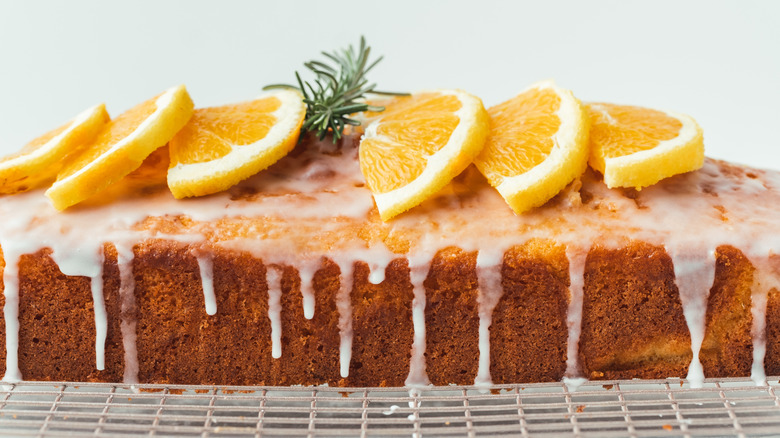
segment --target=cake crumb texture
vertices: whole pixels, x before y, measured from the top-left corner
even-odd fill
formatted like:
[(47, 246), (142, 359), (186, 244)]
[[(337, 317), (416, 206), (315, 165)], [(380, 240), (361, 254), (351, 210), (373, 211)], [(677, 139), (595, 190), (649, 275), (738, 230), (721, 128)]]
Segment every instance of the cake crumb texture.
[(491, 360), (490, 369), (493, 383), (502, 384), (561, 380), (566, 369), (567, 323), (567, 308), (569, 300), (568, 264), (564, 248), (549, 241), (534, 240), (525, 245), (513, 247), (505, 254), (502, 270), (503, 295), (494, 310), (492, 326), (490, 330)]
[(630, 378), (678, 377), (685, 376), (691, 359), (690, 336), (686, 325), (681, 302), (674, 281), (674, 272), (671, 259), (662, 247), (637, 242), (633, 242), (623, 249), (593, 248), (586, 259), (583, 305), (582, 329), (579, 353), (584, 375), (590, 378), (621, 379)]
[[(407, 259), (397, 257), (386, 267), (384, 282), (371, 284), (369, 265), (357, 261), (352, 268), (353, 284), (349, 294), (352, 311), (352, 354), (347, 378), (340, 375), (339, 294), (341, 271), (336, 262), (324, 257), (313, 277), (315, 312), (311, 320), (304, 317), (299, 270), (289, 266), (268, 266), (249, 253), (210, 247), (213, 258), (213, 282), (218, 311), (215, 315), (206, 315), (201, 275), (196, 254), (205, 248), (155, 238), (136, 245), (132, 264), (136, 307), (122, 314), (117, 250), (111, 245), (104, 246), (103, 287), (108, 320), (104, 371), (95, 370), (95, 325), (89, 277), (63, 275), (47, 248), (20, 258), (20, 307), (19, 364), (25, 380), (99, 381), (122, 382), (125, 354), (120, 326), (121, 318), (137, 319), (138, 380), (143, 383), (252, 385), (403, 386), (409, 373), (414, 330), (412, 319), (414, 294)], [(592, 379), (685, 377), (691, 358), (690, 336), (675, 282), (672, 261), (663, 247), (632, 240), (622, 247), (593, 246), (585, 261), (582, 326), (579, 342), (580, 374)], [(569, 264), (564, 247), (550, 240), (535, 239), (506, 251), (501, 268), (503, 293), (494, 311), (490, 331), (490, 373), (495, 384), (561, 380), (565, 375), (568, 335), (567, 314), (570, 298)], [(426, 372), (432, 384), (474, 384), (479, 362), (479, 310), (476, 253), (452, 247), (437, 252), (425, 280)], [(751, 299), (754, 267), (738, 248), (723, 245), (717, 248), (715, 279), (707, 300), (706, 329), (700, 357), (708, 378), (749, 375), (753, 353)], [(766, 371), (770, 375), (780, 374), (780, 292), (772, 288), (768, 294)], [(281, 269), (281, 301), (282, 355), (273, 359), (267, 270)], [(0, 349), (0, 364), (5, 365), (5, 349)], [(5, 324), (0, 324), (0, 334), (5, 335)]]

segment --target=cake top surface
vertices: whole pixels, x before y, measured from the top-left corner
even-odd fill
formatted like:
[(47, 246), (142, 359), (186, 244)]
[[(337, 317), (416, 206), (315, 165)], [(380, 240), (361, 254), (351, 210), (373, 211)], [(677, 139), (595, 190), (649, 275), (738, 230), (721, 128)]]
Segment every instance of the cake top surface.
[[(780, 201), (780, 172), (752, 169), (708, 158), (701, 169), (672, 177), (642, 190), (606, 188), (599, 173), (589, 170), (543, 206), (517, 216), (472, 165), (432, 198), (387, 222), (382, 221), (359, 167), (357, 135), (351, 135), (336, 143), (305, 138), (293, 151), (266, 170), (221, 193), (183, 200), (175, 199), (164, 183), (168, 162), (165, 148), (149, 157), (143, 166), (98, 197), (58, 213), (38, 189), (0, 199), (0, 214), (4, 219), (0, 240), (4, 262), (4, 292), (8, 298), (19, 292), (18, 261), (21, 256), (47, 247), (63, 274), (85, 276), (102, 281), (103, 249), (106, 242), (116, 245), (120, 270), (132, 274), (133, 246), (150, 239), (163, 239), (189, 245), (201, 272), (206, 314), (217, 313), (209, 249), (218, 248), (247, 252), (266, 263), (269, 301), (282, 295), (280, 266), (293, 266), (299, 271), (305, 318), (311, 318), (316, 312), (312, 279), (324, 256), (336, 261), (342, 274), (338, 306), (348, 309), (354, 262), (367, 262), (374, 285), (383, 281), (386, 266), (395, 258), (406, 257), (414, 290), (413, 318), (424, 326), (425, 279), (434, 254), (450, 246), (477, 252), (476, 266), (480, 292), (480, 327), (490, 327), (493, 309), (502, 294), (501, 271), (505, 250), (538, 238), (564, 245), (569, 265), (571, 297), (568, 314), (567, 376), (577, 376), (577, 352), (586, 256), (593, 245), (619, 246), (633, 239), (664, 246), (671, 257), (694, 351), (698, 351), (703, 337), (707, 292), (715, 273), (715, 251), (719, 245), (735, 245), (755, 264), (764, 290), (777, 284), (766, 262), (779, 247), (777, 206)], [(425, 330), (415, 330), (407, 385), (425, 385)], [(352, 336), (349, 310), (340, 314), (340, 372), (343, 378), (349, 375)], [(475, 384), (490, 384), (488, 331), (480, 329), (480, 359)], [(280, 358), (282, 346), (279, 306), (269, 306), (273, 357)], [(5, 380), (21, 380), (12, 330)], [(133, 345), (126, 345), (125, 382), (138, 382)], [(688, 373), (693, 382), (704, 381), (699, 361), (693, 362)], [(9, 308), (5, 321), (15, 321), (14, 308)], [(764, 381), (761, 369), (756, 368), (754, 379)], [(122, 335), (128, 343), (135, 337)]]
[(1, 233), (4, 251), (28, 251), (35, 247), (52, 247), (55, 255), (71, 248), (101, 247), (106, 242), (130, 245), (151, 238), (165, 238), (190, 243), (208, 243), (251, 252), (257, 256), (283, 264), (321, 256), (384, 260), (405, 254), (412, 258), (419, 254), (428, 257), (442, 248), (455, 245), (466, 250), (501, 251), (534, 238), (552, 239), (561, 244), (587, 249), (593, 242), (608, 246), (631, 238), (683, 249), (692, 245), (713, 249), (722, 244), (731, 244), (749, 252), (764, 254), (772, 247), (772, 233), (780, 224), (777, 213), (780, 182), (779, 172), (753, 169), (708, 159), (702, 169), (668, 179), (640, 191), (632, 189), (607, 189), (598, 173), (589, 171), (541, 208), (517, 216), (472, 166), (439, 193), (418, 207), (386, 223), (380, 220), (358, 165), (358, 135), (351, 135), (335, 144), (306, 138), (294, 151), (273, 166), (223, 193), (197, 198), (176, 201), (164, 186), (165, 159), (153, 155), (142, 168), (108, 193), (60, 214), (56, 212), (38, 190), (0, 199), (0, 213), (6, 222)]

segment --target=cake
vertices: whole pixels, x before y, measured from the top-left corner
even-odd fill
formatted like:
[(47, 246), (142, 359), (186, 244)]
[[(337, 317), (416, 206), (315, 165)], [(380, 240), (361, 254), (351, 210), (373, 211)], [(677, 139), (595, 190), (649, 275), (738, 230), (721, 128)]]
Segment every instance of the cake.
[(0, 364), (6, 368), (4, 381), (47, 380), (182, 384), (389, 386), (539, 382), (581, 377), (592, 379), (688, 377), (694, 384), (706, 377), (751, 376), (760, 383), (768, 374), (780, 374), (780, 304), (776, 252), (780, 245), (780, 174), (707, 159), (700, 170), (672, 177), (644, 189), (608, 189), (591, 169), (544, 206), (516, 216), (472, 165), (433, 198), (388, 222), (381, 221), (357, 164), (358, 138), (354, 134), (334, 143), (307, 138), (277, 164), (221, 194), (176, 201), (163, 183), (149, 185), (150, 176), (167, 167), (164, 153), (151, 155), (142, 168), (100, 197), (57, 214), (39, 190), (0, 198), (3, 285)]

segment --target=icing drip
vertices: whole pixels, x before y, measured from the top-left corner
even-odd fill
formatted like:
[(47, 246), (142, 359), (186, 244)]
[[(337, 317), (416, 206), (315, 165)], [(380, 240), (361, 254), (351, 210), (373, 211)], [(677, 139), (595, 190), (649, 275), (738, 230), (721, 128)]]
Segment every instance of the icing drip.
[(133, 272), (133, 264), (134, 254), (131, 246), (116, 245), (120, 281), (119, 293), (121, 318), (120, 325), (124, 350), (125, 369), (123, 378), (125, 384), (139, 384), (138, 374), (139, 370), (137, 351), (137, 335), (136, 328), (137, 324), (135, 290), (135, 280)]
[(352, 316), (351, 293), (353, 284), (354, 266), (354, 262), (337, 262), (340, 269), (340, 285), (336, 300), (337, 307), (339, 314), (340, 352), (340, 375), (344, 378), (348, 377), (352, 353)]
[[(420, 421), (420, 416), (419, 409), (422, 403), (421, 396), (421, 392), (419, 388), (410, 388), (408, 392), (410, 401), (409, 399), (408, 405), (413, 413), (407, 416), (407, 420), (417, 423)], [(419, 430), (415, 430), (412, 435), (412, 438), (419, 438), (422, 436)]]
[(368, 279), (371, 284), (377, 285), (383, 282), (385, 278), (385, 273), (386, 265), (382, 266), (376, 263), (369, 263), (370, 273)]
[(493, 311), (503, 294), (502, 279), (502, 272), (504, 251), (497, 249), (482, 250), (478, 253), (476, 266), (477, 270), (479, 293), (478, 297), (479, 311), (479, 355), (478, 372), (474, 382), (476, 386), (488, 386), (492, 384), (490, 369), (490, 329)]
[[(585, 253), (578, 248), (622, 242), (622, 236), (660, 246), (695, 235), (702, 243), (694, 249), (678, 245), (680, 256), (696, 260), (710, 256), (700, 250), (733, 244), (753, 260), (780, 248), (778, 205), (780, 201), (780, 173), (735, 166), (707, 159), (701, 170), (670, 178), (639, 192), (608, 189), (594, 172), (588, 171), (580, 178), (581, 186), (524, 215), (515, 215), (475, 168), (470, 167), (429, 200), (384, 224), (376, 217), (372, 197), (359, 168), (356, 135), (337, 143), (303, 140), (294, 151), (274, 165), (223, 193), (177, 202), (165, 187), (131, 186), (110, 201), (99, 200), (56, 213), (40, 189), (0, 198), (0, 238), (7, 265), (4, 272), (8, 362), (7, 379), (18, 378), (18, 256), (51, 247), (65, 272), (74, 260), (96, 265), (101, 264), (93, 251), (79, 255), (79, 248), (99, 248), (107, 241), (117, 245), (121, 280), (120, 293), (122, 342), (125, 348), (125, 382), (138, 381), (133, 261), (132, 245), (150, 239), (165, 239), (249, 253), (258, 260), (299, 269), (305, 318), (312, 318), (315, 312), (311, 280), (316, 270), (310, 260), (334, 259), (342, 271), (338, 298), (341, 376), (348, 376), (352, 350), (352, 295), (354, 262), (362, 260), (369, 262), (371, 283), (383, 282), (387, 264), (397, 256), (390, 249), (406, 255), (413, 271), (424, 265), (416, 260), (450, 246), (479, 252), (480, 310), (480, 366), (476, 381), (490, 382), (489, 330), (494, 302), (501, 293), (500, 257), (492, 249), (538, 238), (566, 244), (572, 288), (568, 314), (567, 377), (576, 376)], [(410, 383), (424, 374), (425, 304), (424, 275), (412, 272), (415, 295), (412, 314), (415, 331), (410, 369)], [(756, 367), (762, 363), (764, 311), (768, 279), (763, 280), (753, 301)], [(97, 327), (99, 308), (96, 289), (99, 272), (96, 266), (78, 271), (93, 278)], [(268, 272), (269, 302), (279, 290), (273, 267)], [(209, 297), (207, 268), (201, 267), (207, 313)], [(707, 285), (697, 285), (698, 293), (705, 294)], [(280, 313), (269, 310), (269, 316), (278, 320)], [(760, 250), (752, 246), (757, 242), (764, 246)], [(282, 332), (277, 325), (274, 339)]]
[(5, 305), (3, 309), (6, 333), (6, 369), (5, 374), (2, 380), (8, 382), (18, 382), (22, 380), (22, 376), (19, 367), (18, 358), (19, 336), (19, 322), (18, 318), (19, 310), (19, 286), (18, 265), (21, 254), (11, 250), (10, 245), (2, 244), (5, 263), (3, 274)]
[(108, 323), (103, 290), (103, 275), (102, 270), (98, 275), (91, 277), (91, 290), (93, 299), (94, 313), (96, 332), (95, 346), (96, 354), (96, 369), (101, 370), (105, 370), (105, 345), (107, 334)]
[[(566, 248), (566, 255), (569, 263), (570, 297), (567, 313), (567, 326), (568, 330), (567, 345), (567, 355), (565, 376), (569, 378), (577, 377), (580, 373), (578, 356), (579, 354), (579, 341), (581, 332), (583, 299), (584, 276), (586, 259), (589, 249), (576, 248), (569, 244)], [(575, 382), (573, 388), (575, 389), (580, 385)]]
[(568, 392), (576, 392), (583, 384), (587, 382), (587, 379), (583, 377), (578, 377), (574, 378), (570, 377), (564, 377), (562, 382), (566, 385)]
[(315, 293), (313, 285), (313, 278), (320, 265), (320, 259), (315, 260), (317, 261), (304, 263), (300, 264), (298, 270), (300, 281), (300, 286), (302, 297), (302, 301), (304, 317), (308, 320), (310, 320), (314, 317), (315, 311)]
[(432, 257), (428, 255), (421, 255), (417, 257), (409, 259), (410, 275), (410, 280), (413, 287), (412, 319), (413, 321), (414, 337), (411, 351), (410, 366), (409, 374), (405, 382), (405, 386), (424, 386), (430, 384), (426, 371), (425, 353), (426, 343), (425, 309), (426, 305), (426, 290), (424, 286), (424, 282), (427, 277)]
[(269, 264), (266, 274), (266, 279), (269, 299), (268, 304), (268, 312), (271, 325), (272, 357), (276, 359), (280, 358), (282, 354), (282, 348), (281, 341), (282, 335), (281, 312), (282, 308), (281, 304), (283, 268)]
[[(715, 278), (716, 259), (714, 249), (703, 249), (692, 252), (683, 253), (681, 249), (669, 248), (668, 252), (673, 262), (675, 277), (675, 282), (678, 289), (683, 311), (690, 334), (691, 340), (692, 359), (689, 368), (687, 378), (691, 388), (702, 388), (705, 376), (699, 355), (705, 334), (705, 320), (709, 293)], [(696, 245), (685, 245), (690, 248)]]
[(753, 362), (751, 368), (751, 379), (755, 382), (757, 386), (762, 386), (766, 385), (766, 375), (764, 365), (764, 360), (766, 352), (766, 320), (767, 298), (769, 290), (774, 289), (780, 290), (780, 280), (777, 269), (772, 263), (771, 255), (766, 259), (753, 259), (751, 261), (755, 268), (753, 280), (751, 299), (752, 303), (751, 310), (753, 321), (751, 333), (753, 345)]
[(215, 315), (217, 311), (217, 305), (213, 282), (213, 258), (209, 255), (201, 255), (197, 257), (200, 274), (205, 304), (205, 310), (208, 315)]
[[(103, 269), (104, 257), (102, 245), (95, 245), (94, 249), (87, 246), (71, 248), (56, 247), (51, 255), (62, 273), (68, 276), (85, 276), (90, 278), (96, 334), (95, 340), (96, 362), (96, 369), (105, 370), (105, 345), (108, 324), (103, 291)], [(90, 242), (84, 242), (85, 246)]]
[(386, 268), (395, 256), (391, 253), (387, 252), (380, 252), (374, 251), (371, 258), (367, 258), (367, 262), (370, 272), (368, 280), (372, 284), (376, 285), (381, 283), (385, 280)]

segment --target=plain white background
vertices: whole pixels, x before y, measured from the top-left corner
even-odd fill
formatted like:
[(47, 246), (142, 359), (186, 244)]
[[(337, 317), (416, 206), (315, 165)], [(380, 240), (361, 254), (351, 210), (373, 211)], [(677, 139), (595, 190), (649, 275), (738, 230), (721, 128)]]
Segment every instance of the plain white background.
[(470, 1), (280, 1), (276, 2), (124, 1), (15, 2), (0, 0), (0, 153), (12, 153), (32, 138), (61, 124), (89, 106), (104, 101), (113, 116), (175, 84), (185, 83), (198, 106), (218, 105), (252, 98), (268, 83), (293, 81), (293, 72), (320, 52), (355, 43), (363, 33), (376, 53), (386, 56), (370, 78), (382, 89), (411, 91), (424, 88), (461, 88), (482, 97), (487, 106), (502, 102), (533, 82), (551, 77), (583, 100), (633, 104), (688, 113), (703, 125), (707, 155), (762, 167), (780, 168), (780, 1), (587, 1), (507, 2), (490, 0)]

